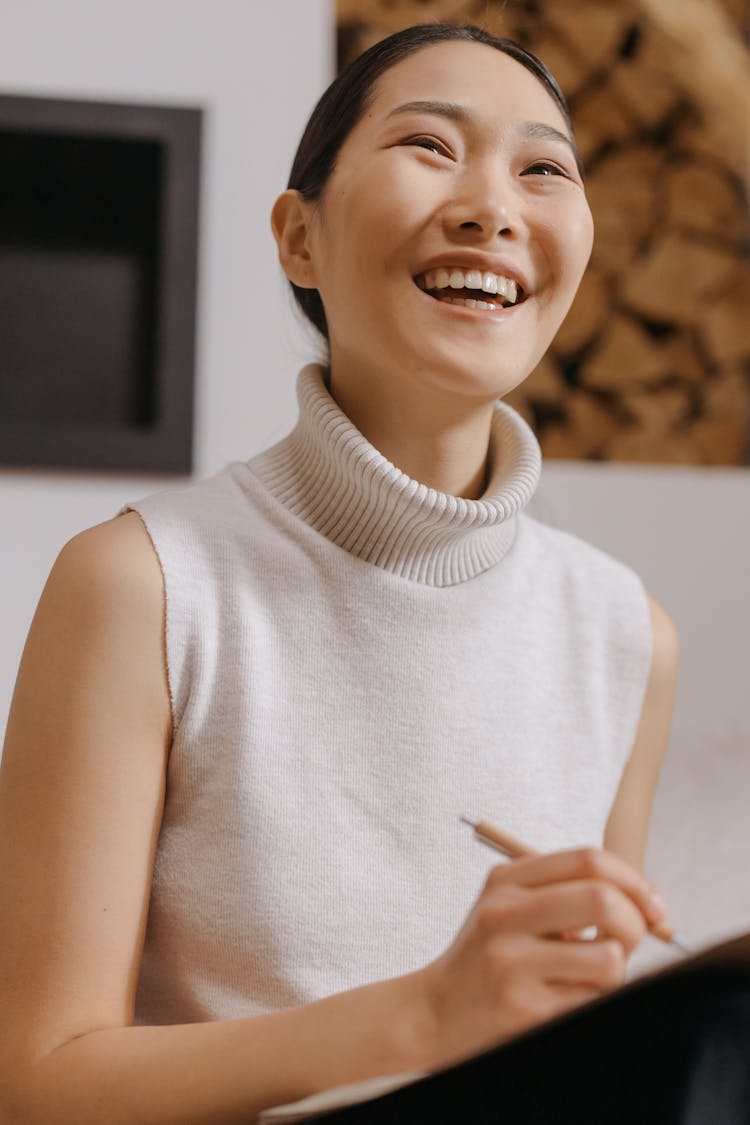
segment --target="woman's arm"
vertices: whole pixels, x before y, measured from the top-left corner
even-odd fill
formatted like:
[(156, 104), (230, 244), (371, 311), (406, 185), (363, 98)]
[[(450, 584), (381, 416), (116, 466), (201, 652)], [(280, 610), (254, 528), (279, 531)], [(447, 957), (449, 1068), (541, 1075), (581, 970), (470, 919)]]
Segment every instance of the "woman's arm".
[(642, 867), (647, 841), (649, 818), (653, 796), (669, 738), (679, 667), (679, 638), (673, 621), (659, 603), (649, 596), (649, 605), (653, 639), (652, 662), (636, 738), (609, 817), (604, 840), (605, 846), (637, 867)]
[[(347, 1039), (377, 1071), (399, 1070), (405, 1063), (398, 1046), (401, 985), (359, 1000), (359, 1032), (343, 1003), (329, 1014), (298, 1010), (266, 1018), (158, 1028), (131, 1027), (146, 922), (154, 854), (162, 814), (171, 723), (163, 644), (163, 590), (159, 566), (138, 516), (130, 514), (79, 535), (65, 547), (54, 566), (30, 630), (14, 694), (0, 776), (0, 1121), (40, 1123), (192, 1122), (246, 1121), (254, 1109), (308, 1093), (307, 1068), (318, 1074), (324, 1087), (357, 1072), (346, 1057)], [(326, 1018), (334, 1040), (329, 1058), (324, 1053)], [(336, 1019), (347, 1025), (337, 1041)], [(378, 1021), (378, 1006), (387, 1007), (387, 1017)]]
[[(457, 1059), (589, 999), (620, 983), (626, 957), (652, 917), (648, 882), (615, 856), (586, 850), (519, 861), (495, 869), (453, 946), (433, 964), (407, 976), (329, 997), (308, 1006), (245, 1019), (163, 1027), (131, 1027), (148, 906), (152, 868), (165, 795), (165, 770), (171, 731), (163, 642), (163, 591), (159, 566), (139, 518), (132, 513), (84, 533), (66, 545), (53, 569), (30, 630), (14, 695), (0, 779), (0, 1124), (9, 1125), (208, 1125), (246, 1123), (262, 1108), (375, 1074), (428, 1067)], [(549, 936), (595, 923), (611, 940), (578, 945)]]

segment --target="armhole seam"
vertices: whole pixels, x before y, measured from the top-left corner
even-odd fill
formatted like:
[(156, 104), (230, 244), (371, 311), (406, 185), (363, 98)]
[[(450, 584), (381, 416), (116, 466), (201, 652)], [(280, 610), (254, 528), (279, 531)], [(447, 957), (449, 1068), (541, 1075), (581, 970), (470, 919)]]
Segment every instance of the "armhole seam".
[(140, 510), (132, 505), (125, 505), (117, 515), (121, 515), (132, 512), (136, 514), (146, 534), (159, 567), (162, 585), (162, 633), (161, 638), (162, 656), (167, 685), (170, 713), (171, 729), (170, 750), (175, 737), (177, 726), (175, 712), (174, 694), (172, 680), (172, 671), (169, 656), (169, 596), (164, 565), (147, 522)]

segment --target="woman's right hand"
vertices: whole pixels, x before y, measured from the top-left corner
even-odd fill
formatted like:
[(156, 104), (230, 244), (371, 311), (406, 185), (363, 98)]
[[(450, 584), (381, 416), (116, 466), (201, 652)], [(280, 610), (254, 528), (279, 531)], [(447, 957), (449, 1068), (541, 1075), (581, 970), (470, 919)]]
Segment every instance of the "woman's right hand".
[[(482, 1050), (604, 994), (622, 983), (628, 958), (651, 923), (664, 918), (667, 909), (647, 879), (631, 865), (612, 853), (591, 847), (514, 860), (494, 867), (457, 937), (445, 953), (419, 973), (428, 1012), (429, 1066), (441, 1066)], [(594, 925), (598, 935), (591, 941), (580, 934)]]

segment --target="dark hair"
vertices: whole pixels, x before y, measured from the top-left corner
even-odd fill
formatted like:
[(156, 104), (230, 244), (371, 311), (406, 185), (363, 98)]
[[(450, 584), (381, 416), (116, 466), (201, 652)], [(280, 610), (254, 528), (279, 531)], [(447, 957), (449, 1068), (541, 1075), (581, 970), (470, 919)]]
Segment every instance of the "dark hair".
[[(563, 115), (572, 139), (572, 125), (566, 100), (556, 80), (541, 60), (512, 40), (498, 37), (475, 25), (456, 26), (437, 23), (414, 26), (393, 34), (369, 48), (340, 73), (323, 94), (311, 114), (294, 158), (287, 187), (298, 191), (306, 201), (319, 199), (333, 171), (341, 147), (370, 104), (378, 79), (396, 63), (430, 45), (451, 41), (475, 42), (493, 47), (520, 63), (542, 83)], [(290, 283), (295, 298), (304, 315), (327, 340), (328, 332), (326, 317), (319, 292)]]

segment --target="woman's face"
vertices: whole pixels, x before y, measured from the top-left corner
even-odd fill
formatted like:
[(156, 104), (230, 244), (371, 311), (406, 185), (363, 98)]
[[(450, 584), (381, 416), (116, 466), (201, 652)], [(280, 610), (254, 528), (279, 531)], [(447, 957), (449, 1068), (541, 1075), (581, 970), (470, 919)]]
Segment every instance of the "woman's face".
[[(346, 140), (321, 200), (311, 208), (307, 243), (315, 284), (321, 295), (329, 326), (332, 370), (337, 378), (397, 378), (488, 401), (508, 392), (535, 367), (567, 312), (591, 253), (593, 223), (563, 116), (541, 83), (519, 63), (486, 44), (451, 42), (425, 48), (392, 67), (380, 80), (370, 108)], [(456, 303), (479, 299), (486, 307)]]

